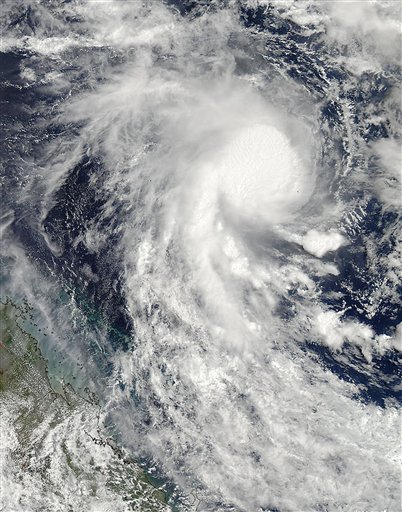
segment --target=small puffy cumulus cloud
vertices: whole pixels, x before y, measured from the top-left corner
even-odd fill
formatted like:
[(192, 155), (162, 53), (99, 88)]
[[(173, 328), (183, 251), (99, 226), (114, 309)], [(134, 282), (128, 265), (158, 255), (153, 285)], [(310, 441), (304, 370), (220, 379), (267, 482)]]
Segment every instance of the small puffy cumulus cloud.
[(35, 71), (31, 68), (27, 67), (23, 67), (21, 70), (20, 74), (21, 78), (27, 82), (28, 83), (34, 82), (36, 79), (36, 75)]
[(384, 353), (387, 349), (392, 348), (402, 353), (402, 322), (396, 326), (395, 332), (391, 335), (381, 334), (377, 338), (380, 353)]
[(342, 246), (348, 244), (347, 239), (343, 235), (336, 231), (322, 232), (312, 229), (307, 232), (302, 241), (303, 249), (316, 257), (321, 258), (329, 252), (335, 251)]
[(327, 311), (320, 310), (316, 315), (314, 321), (315, 329), (320, 336), (323, 342), (328, 346), (334, 349), (340, 349), (345, 341), (353, 341), (366, 342), (373, 338), (374, 334), (371, 328), (368, 327), (356, 322), (348, 321), (342, 322), (341, 318), (342, 314), (331, 310)]
[(338, 312), (331, 310), (326, 310), (318, 309), (315, 313), (312, 321), (313, 329), (322, 343), (334, 350), (341, 350), (345, 342), (357, 345), (366, 359), (370, 362), (374, 353), (384, 354), (388, 350), (393, 349), (402, 351), (401, 341), (402, 329), (402, 324), (398, 325), (393, 336), (385, 335), (376, 335), (372, 328), (357, 321), (351, 320), (342, 320), (342, 312)]

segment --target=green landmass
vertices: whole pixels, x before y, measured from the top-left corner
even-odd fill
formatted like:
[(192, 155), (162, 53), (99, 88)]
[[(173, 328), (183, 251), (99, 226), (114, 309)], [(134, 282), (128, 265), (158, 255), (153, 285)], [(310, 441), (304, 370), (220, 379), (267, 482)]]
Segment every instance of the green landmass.
[(89, 392), (87, 398), (80, 397), (69, 385), (61, 385), (61, 391), (56, 392), (51, 386), (47, 371), (47, 361), (43, 358), (36, 339), (22, 329), (20, 320), (27, 318), (28, 306), (18, 306), (9, 301), (0, 304), (0, 409), (2, 416), (2, 427), (13, 442), (2, 439), (3, 455), (3, 467), (8, 467), (0, 489), (10, 510), (18, 505), (18, 510), (40, 511), (49, 509), (70, 511), (101, 510), (155, 512), (168, 510), (165, 493), (160, 489), (155, 488), (139, 465), (120, 449), (112, 439), (103, 437), (99, 422), (100, 409), (95, 396)]

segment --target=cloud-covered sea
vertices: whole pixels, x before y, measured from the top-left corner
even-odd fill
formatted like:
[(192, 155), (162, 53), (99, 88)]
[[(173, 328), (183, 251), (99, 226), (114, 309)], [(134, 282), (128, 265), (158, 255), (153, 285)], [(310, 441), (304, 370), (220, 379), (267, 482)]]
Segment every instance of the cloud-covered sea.
[[(402, 263), (400, 138), (401, 134), (401, 6), (395, 1), (143, 1), (26, 0), (5, 2), (1, 14), (3, 28), (1, 82), (4, 136), (2, 143), (2, 297), (31, 303), (38, 329), (30, 328), (49, 364), (50, 380), (69, 382), (78, 393), (88, 386), (100, 399), (100, 427), (166, 489), (171, 510), (226, 511), (397, 511), (400, 506), (400, 380)], [(5, 474), (11, 510), (24, 510), (12, 497), (15, 475)], [(42, 511), (32, 483), (32, 510)], [(66, 497), (73, 487), (65, 483)]]

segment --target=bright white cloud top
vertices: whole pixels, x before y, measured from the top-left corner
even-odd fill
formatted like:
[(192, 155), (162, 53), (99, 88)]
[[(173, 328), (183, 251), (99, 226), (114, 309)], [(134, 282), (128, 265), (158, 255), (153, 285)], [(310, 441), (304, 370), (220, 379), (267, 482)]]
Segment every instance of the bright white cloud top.
[(249, 218), (272, 223), (285, 220), (293, 212), (303, 205), (314, 187), (314, 178), (297, 154), (297, 148), (293, 148), (286, 136), (273, 126), (265, 125), (257, 125), (244, 128), (223, 148), (221, 160), (213, 166), (213, 172), (217, 175), (219, 191), (230, 205), (234, 206), (239, 213)]
[(335, 251), (343, 245), (347, 243), (345, 237), (338, 232), (334, 231), (330, 232), (320, 232), (314, 229), (308, 231), (306, 235), (303, 238), (303, 248), (311, 254), (321, 258), (329, 252)]

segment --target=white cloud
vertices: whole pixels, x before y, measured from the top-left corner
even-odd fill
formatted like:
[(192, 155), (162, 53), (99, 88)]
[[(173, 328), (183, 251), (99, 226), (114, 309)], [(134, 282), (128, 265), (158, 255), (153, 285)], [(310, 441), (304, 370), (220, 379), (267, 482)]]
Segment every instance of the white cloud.
[[(63, 83), (54, 83), (54, 91), (65, 88), (66, 101), (59, 106), (57, 123), (80, 126), (79, 134), (63, 133), (50, 144), (37, 171), (43, 176), (43, 216), (50, 210), (54, 193), (85, 152), (103, 160), (101, 197), (109, 197), (101, 215), (117, 217), (122, 240), (113, 248), (124, 260), (124, 291), (135, 327), (132, 352), (107, 354), (115, 369), (109, 388), (100, 389), (111, 420), (131, 452), (150, 458), (189, 493), (196, 481), (203, 501), (223, 500), (245, 511), (271, 507), (289, 510), (310, 510), (321, 507), (367, 509), (392, 508), (398, 470), (389, 455), (397, 446), (398, 415), (392, 407), (381, 410), (372, 405), (365, 407), (353, 398), (359, 389), (318, 366), (298, 345), (307, 338), (341, 351), (346, 341), (359, 346), (368, 360), (372, 352), (393, 348), (394, 339), (376, 338), (371, 328), (316, 306), (319, 296), (319, 278), (328, 274), (340, 279), (337, 268), (303, 253), (302, 248), (318, 259), (348, 243), (346, 237), (335, 230), (306, 230), (306, 226), (335, 225), (343, 206), (329, 204), (326, 186), (334, 177), (320, 175), (313, 190), (314, 162), (318, 104), (308, 111), (311, 99), (282, 77), (276, 82), (260, 72), (257, 80), (240, 80), (234, 40), (246, 37), (234, 11), (225, 10), (189, 20), (178, 17), (162, 3), (116, 2), (70, 3), (82, 19), (79, 32), (58, 37), (49, 29), (18, 42), (28, 49), (62, 58), (63, 51), (76, 45), (84, 50), (74, 54), (74, 65), (81, 65), (88, 78), (84, 92), (68, 97), (76, 76), (65, 71)], [(63, 334), (56, 345), (76, 373), (73, 363), (90, 346), (97, 354), (109, 348), (103, 332), (90, 333), (83, 343), (80, 316), (73, 299), (55, 310), (54, 301), (60, 289), (36, 273), (21, 249), (10, 244), (9, 253), (16, 262), (10, 272), (10, 292), (29, 297), (50, 327)], [(331, 42), (349, 43), (356, 33), (370, 42), (371, 31), (378, 35), (376, 13), (369, 7), (352, 7), (350, 20), (343, 20), (341, 7), (321, 1), (303, 14), (324, 34), (327, 27)], [(108, 234), (93, 223), (80, 240), (94, 253), (106, 242)], [(385, 165), (394, 169), (394, 147), (377, 146)], [(361, 53), (351, 46), (351, 55), (339, 55), (341, 62), (368, 57), (365, 45)], [(283, 2), (276, 5), (293, 15), (305, 2)], [(85, 378), (97, 380), (96, 362), (90, 356)], [(359, 21), (361, 14), (370, 17), (367, 31)], [(260, 42), (250, 60), (259, 58)], [(246, 39), (245, 53), (253, 39)]]
[(383, 355), (388, 350), (394, 349), (402, 351), (401, 340), (401, 325), (397, 326), (394, 336), (382, 335), (376, 335), (372, 328), (369, 326), (353, 320), (342, 320), (343, 313), (329, 310), (319, 310), (315, 315), (312, 322), (315, 330), (318, 334), (321, 342), (335, 350), (340, 350), (345, 342), (357, 345), (366, 359), (371, 362), (373, 353)]
[(373, 144), (373, 148), (379, 157), (380, 161), (380, 169), (377, 171), (375, 179), (375, 189), (382, 202), (389, 206), (398, 208), (402, 206), (402, 173), (401, 150), (401, 141), (390, 138), (377, 141)]
[(306, 251), (319, 258), (321, 258), (329, 252), (335, 251), (347, 243), (346, 238), (337, 231), (322, 232), (312, 229), (307, 232), (303, 239), (302, 243), (303, 247)]

